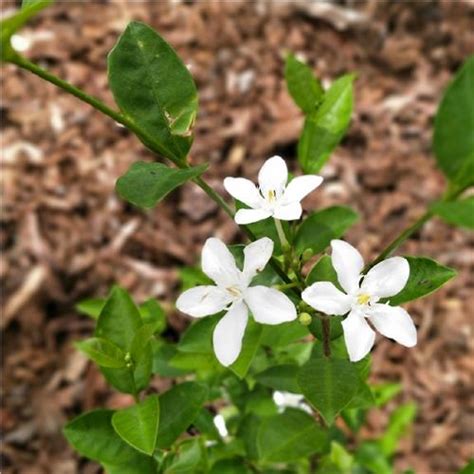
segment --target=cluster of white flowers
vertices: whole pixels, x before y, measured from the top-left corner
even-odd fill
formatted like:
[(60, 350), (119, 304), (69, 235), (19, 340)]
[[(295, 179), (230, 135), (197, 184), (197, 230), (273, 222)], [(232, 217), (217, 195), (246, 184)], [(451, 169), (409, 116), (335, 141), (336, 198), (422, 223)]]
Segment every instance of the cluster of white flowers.
[[(216, 285), (197, 286), (182, 293), (175, 304), (180, 311), (197, 318), (226, 311), (214, 330), (213, 343), (216, 356), (222, 365), (229, 366), (239, 357), (250, 310), (256, 322), (273, 325), (295, 320), (297, 316), (296, 306), (284, 293), (276, 289), (259, 285), (251, 286), (252, 281), (258, 273), (262, 271), (272, 256), (274, 244), (269, 238), (265, 237), (245, 246), (243, 270), (239, 269), (231, 253), (223, 242), (216, 238), (208, 238), (202, 252), (202, 270)], [(364, 358), (374, 345), (375, 335), (367, 320), (382, 334), (408, 347), (416, 345), (416, 329), (409, 315), (404, 309), (379, 302), (380, 298), (387, 298), (400, 292), (406, 284), (410, 273), (408, 261), (401, 257), (390, 258), (374, 266), (366, 275), (362, 274), (364, 263), (360, 253), (352, 246), (342, 240), (332, 240), (332, 262), (344, 293), (331, 282), (316, 282), (302, 292), (302, 299), (316, 310), (329, 315), (348, 315), (343, 322), (344, 337), (351, 362)], [(324, 178), (314, 175), (296, 177), (287, 184), (288, 172), (286, 164), (281, 157), (275, 156), (265, 162), (258, 175), (259, 188), (246, 178), (226, 178), (223, 183), (227, 191), (235, 198), (251, 208), (238, 210), (234, 220), (239, 224), (249, 224), (272, 217), (279, 220), (296, 220), (302, 216), (301, 200), (320, 185)]]

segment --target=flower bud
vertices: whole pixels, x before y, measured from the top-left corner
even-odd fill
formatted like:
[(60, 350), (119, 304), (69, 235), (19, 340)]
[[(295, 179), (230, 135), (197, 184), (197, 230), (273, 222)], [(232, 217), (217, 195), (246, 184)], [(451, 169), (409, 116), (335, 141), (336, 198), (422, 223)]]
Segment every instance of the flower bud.
[(312, 323), (312, 318), (310, 314), (306, 312), (304, 312), (299, 315), (299, 321), (302, 325), (307, 326)]
[(313, 257), (314, 253), (315, 252), (311, 249), (307, 249), (303, 252), (302, 257), (303, 261), (306, 262)]

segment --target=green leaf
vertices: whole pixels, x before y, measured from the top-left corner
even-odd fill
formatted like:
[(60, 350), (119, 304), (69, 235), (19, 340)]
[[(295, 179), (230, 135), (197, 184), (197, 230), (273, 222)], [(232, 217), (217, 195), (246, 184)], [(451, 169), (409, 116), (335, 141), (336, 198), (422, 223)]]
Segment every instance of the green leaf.
[(240, 378), (243, 379), (246, 375), (254, 358), (260, 344), (260, 340), (262, 332), (262, 325), (257, 323), (251, 318), (249, 318), (242, 342), (242, 349), (236, 361), (228, 367)]
[(261, 344), (274, 349), (281, 347), (285, 348), (291, 343), (301, 339), (308, 335), (308, 331), (307, 327), (300, 324), (296, 319), (295, 321), (288, 322), (276, 325), (264, 325), (261, 338)]
[(140, 460), (145, 457), (140, 454), (126, 443), (117, 435), (112, 426), (112, 417), (114, 413), (112, 410), (99, 409), (82, 414), (67, 424), (64, 428), (64, 435), (72, 446), (82, 455), (91, 459), (107, 464), (116, 465), (125, 464), (132, 460)]
[(153, 360), (152, 367), (152, 371), (154, 374), (158, 374), (164, 377), (177, 377), (186, 373), (187, 372), (170, 365), (170, 362), (177, 353), (177, 349), (175, 345), (166, 343), (161, 343), (157, 341), (152, 341)]
[(325, 450), (328, 442), (327, 435), (316, 423), (316, 421), (308, 414), (300, 410), (291, 408), (282, 413), (264, 420), (259, 430), (257, 440), (258, 450), (260, 454), (260, 460), (266, 462), (289, 462), (297, 460)]
[(457, 274), (455, 270), (442, 265), (431, 259), (423, 257), (412, 257), (406, 256), (410, 267), (410, 275), (407, 283), (403, 290), (393, 297), (389, 298), (390, 304), (394, 306), (422, 297), (431, 293), (443, 285)]
[(165, 311), (163, 309), (156, 299), (150, 298), (143, 303), (139, 306), (139, 310), (142, 320), (146, 324), (154, 324), (154, 333), (159, 334), (163, 332), (166, 328), (167, 323)]
[(355, 455), (357, 463), (358, 463), (363, 467), (367, 469), (373, 474), (393, 474), (393, 471), (388, 461), (377, 443), (372, 441), (368, 441), (362, 443), (357, 450)]
[(306, 113), (314, 111), (324, 95), (324, 91), (319, 81), (314, 75), (312, 69), (307, 65), (296, 58), (293, 54), (289, 54), (286, 59), (285, 68), (285, 78), (289, 93), (297, 105)]
[(211, 470), (209, 474), (251, 474), (255, 471), (250, 470), (245, 464), (245, 460), (241, 458), (237, 458), (223, 459), (217, 462), (213, 465)]
[(10, 43), (10, 40), (14, 33), (20, 29), (26, 22), (40, 11), (52, 3), (52, 0), (31, 0), (22, 2), (22, 8), (10, 16), (4, 19), (0, 23), (0, 57), (1, 61), (11, 61), (17, 55)]
[(339, 206), (333, 206), (314, 213), (304, 220), (297, 232), (294, 243), (296, 251), (300, 256), (307, 248), (313, 250), (314, 254), (320, 253), (329, 246), (331, 240), (341, 237), (349, 227), (353, 225), (358, 219), (358, 214), (349, 207)]
[(181, 292), (183, 292), (198, 285), (213, 285), (215, 284), (210, 278), (206, 276), (200, 268), (196, 267), (182, 267), (178, 269), (181, 282)]
[(128, 171), (121, 177), (118, 180), (116, 184), (116, 191), (120, 197), (138, 207), (147, 209), (152, 208), (158, 204), (166, 195), (176, 188), (188, 181), (200, 175), (206, 170), (207, 164), (183, 169), (171, 168), (161, 163), (140, 161), (132, 164)]
[(112, 418), (112, 425), (116, 432), (120, 437), (134, 448), (148, 455), (152, 455), (155, 448), (157, 437), (159, 421), (159, 401), (157, 395), (152, 395), (141, 402), (134, 405), (115, 412)]
[(461, 186), (474, 183), (474, 59), (474, 55), (468, 58), (447, 89), (436, 114), (434, 129), (433, 145), (438, 164), (449, 180)]
[(401, 384), (395, 383), (386, 383), (384, 384), (372, 385), (371, 387), (376, 403), (377, 407), (382, 407), (396, 396), (403, 390)]
[(184, 332), (178, 345), (178, 350), (182, 352), (209, 354), (213, 354), (212, 335), (219, 320), (217, 317), (204, 317), (206, 318), (199, 319), (192, 323)]
[(353, 456), (340, 444), (335, 441), (331, 441), (331, 449), (329, 453), (320, 460), (316, 474), (348, 474), (352, 472), (354, 461)]
[(206, 408), (202, 408), (198, 413), (193, 423), (193, 425), (201, 432), (199, 433), (205, 434), (207, 438), (217, 441), (221, 441), (222, 439), (214, 423), (214, 419), (215, 415)]
[(197, 91), (191, 75), (185, 65), (170, 45), (151, 28), (143, 23), (132, 21), (127, 27), (108, 57), (109, 84), (117, 103), (122, 111), (141, 131), (138, 135), (147, 146), (151, 144), (165, 156), (175, 160), (184, 160), (192, 143), (192, 129), (197, 112), (198, 104)]
[(100, 366), (112, 368), (120, 368), (125, 367), (126, 364), (124, 351), (119, 347), (113, 343), (105, 339), (95, 337), (74, 343), (77, 349), (78, 349)]
[(93, 319), (97, 320), (105, 304), (106, 299), (102, 298), (89, 298), (81, 301), (75, 305), (75, 309), (80, 313), (90, 317)]
[(385, 456), (390, 457), (395, 453), (399, 440), (403, 437), (408, 429), (412, 424), (415, 418), (417, 409), (415, 404), (410, 403), (398, 407), (391, 413), (389, 423), (383, 435), (378, 442)]
[(465, 227), (470, 229), (474, 229), (474, 196), (469, 197), (458, 201), (444, 202), (439, 202), (432, 205), (430, 209), (448, 223), (457, 226)]
[(298, 373), (297, 379), (301, 392), (314, 408), (319, 411), (327, 423), (331, 424), (338, 413), (347, 406), (357, 392), (359, 385), (359, 378), (357, 370), (354, 365), (348, 361), (340, 359), (329, 359), (325, 357), (319, 358), (312, 358), (302, 367)]
[(306, 282), (308, 286), (318, 281), (328, 281), (332, 283), (340, 289), (337, 274), (332, 264), (331, 257), (327, 255), (323, 255), (312, 268), (306, 278)]
[(460, 474), (470, 474), (474, 473), (474, 459), (472, 459), (457, 473)]
[(353, 75), (345, 75), (335, 81), (326, 93), (322, 102), (318, 109), (307, 116), (302, 134), (298, 144), (298, 159), (302, 168), (305, 173), (314, 173), (319, 172), (328, 159), (330, 154), (340, 141), (344, 135), (350, 121), (353, 105)]
[(277, 390), (295, 393), (299, 393), (300, 389), (297, 380), (297, 373), (299, 369), (298, 365), (288, 364), (278, 365), (270, 367), (254, 376), (257, 381), (261, 384), (274, 389)]
[(199, 412), (207, 398), (207, 389), (204, 385), (193, 382), (186, 382), (175, 386), (166, 392), (160, 395), (160, 416), (159, 429), (157, 439), (157, 447), (161, 449), (169, 447), (178, 437), (181, 433), (189, 427)]
[(207, 455), (205, 447), (201, 438), (197, 437), (192, 439), (186, 440), (179, 444), (174, 452), (169, 455), (165, 460), (162, 473), (166, 474), (205, 474), (208, 472), (207, 465)]

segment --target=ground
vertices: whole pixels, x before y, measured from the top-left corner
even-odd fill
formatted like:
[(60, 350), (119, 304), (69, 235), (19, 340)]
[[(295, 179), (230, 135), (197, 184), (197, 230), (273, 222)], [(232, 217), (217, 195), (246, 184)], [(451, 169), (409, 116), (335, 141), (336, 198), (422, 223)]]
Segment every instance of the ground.
[[(174, 46), (189, 66), (200, 92), (200, 109), (191, 163), (211, 162), (206, 178), (223, 194), (222, 178), (239, 175), (254, 178), (264, 159), (276, 153), (285, 157), (296, 171), (296, 144), (303, 118), (290, 99), (283, 80), (283, 57), (290, 50), (305, 58), (326, 85), (345, 71), (357, 74), (354, 117), (348, 134), (324, 170), (325, 184), (303, 202), (306, 210), (336, 204), (350, 204), (362, 217), (346, 238), (370, 259), (442, 193), (444, 181), (431, 152), (432, 119), (445, 87), (463, 60), (474, 51), (474, 5), (471, 0), (443, 1), (345, 1), (329, 3), (285, 0), (277, 2), (58, 2), (21, 31), (20, 43), (29, 47), (25, 54), (65, 79), (114, 105), (107, 87), (106, 56), (130, 19), (142, 20), (154, 27)], [(187, 184), (152, 211), (140, 212), (116, 198), (113, 183), (135, 160), (153, 158), (133, 136), (106, 117), (34, 76), (9, 65), (2, 70), (2, 226), (0, 235), (3, 252), (0, 269), (3, 293), (3, 399), (1, 425), (5, 442), (2, 447), (4, 473), (97, 473), (95, 465), (78, 459), (60, 434), (63, 423), (81, 411), (99, 406), (121, 407), (130, 400), (109, 390), (96, 370), (73, 348), (72, 341), (89, 336), (94, 323), (74, 310), (74, 303), (85, 297), (104, 295), (114, 281), (129, 289), (139, 301), (152, 295), (171, 307), (178, 290), (177, 266), (196, 262), (205, 238), (214, 235), (232, 243), (243, 238), (236, 227), (197, 186)], [(373, 381), (401, 381), (405, 389), (396, 402), (415, 400), (419, 411), (413, 431), (404, 441), (396, 460), (397, 472), (412, 466), (418, 473), (455, 473), (474, 453), (473, 354), (473, 236), (433, 219), (400, 252), (428, 256), (457, 269), (460, 275), (436, 294), (406, 306), (419, 327), (419, 346), (410, 350), (380, 339), (373, 357)], [(379, 432), (388, 415), (375, 411), (364, 434), (369, 437)], [(168, 321), (177, 333), (184, 328), (188, 320), (171, 309)], [(3, 12), (14, 7), (12, 1), (3, 5)]]

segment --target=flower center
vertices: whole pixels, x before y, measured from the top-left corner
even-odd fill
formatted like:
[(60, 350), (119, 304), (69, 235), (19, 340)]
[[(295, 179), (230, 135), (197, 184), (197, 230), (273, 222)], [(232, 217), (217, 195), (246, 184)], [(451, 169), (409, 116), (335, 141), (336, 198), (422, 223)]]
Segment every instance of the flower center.
[(240, 298), (242, 294), (240, 289), (234, 286), (230, 287), (227, 287), (226, 289), (230, 295), (234, 298)]
[(370, 295), (366, 294), (362, 293), (364, 294), (359, 294), (357, 297), (357, 303), (360, 305), (364, 305), (368, 304), (371, 298)]
[(267, 200), (271, 203), (273, 203), (276, 199), (276, 191), (274, 190), (269, 190), (267, 193)]

